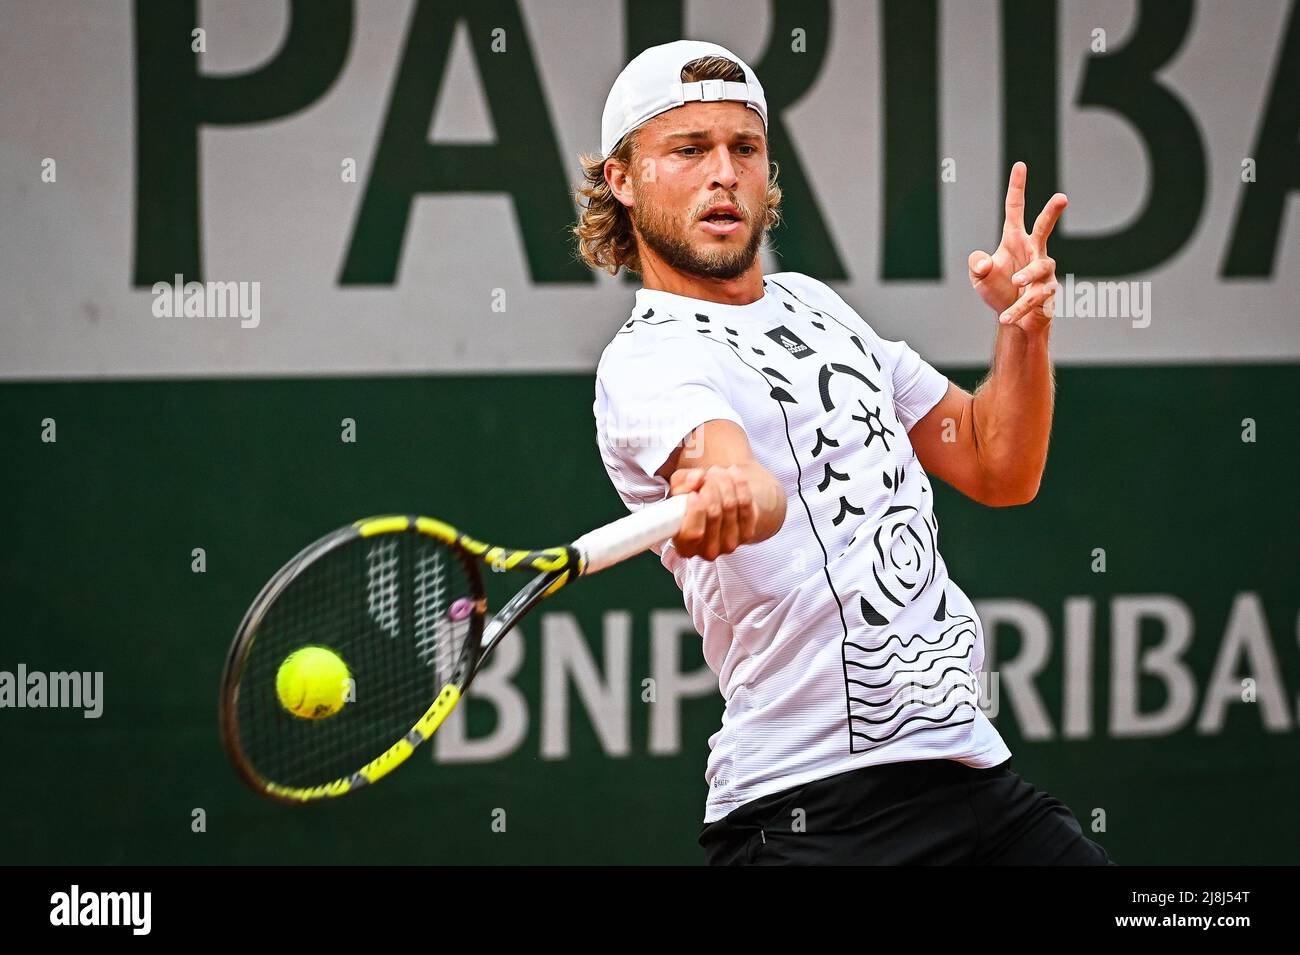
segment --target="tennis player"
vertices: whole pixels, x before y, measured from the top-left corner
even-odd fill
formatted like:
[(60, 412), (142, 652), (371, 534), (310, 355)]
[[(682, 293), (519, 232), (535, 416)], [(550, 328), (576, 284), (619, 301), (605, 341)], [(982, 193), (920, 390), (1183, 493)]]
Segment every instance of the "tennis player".
[(938, 549), (931, 474), (989, 507), (1020, 505), (1036, 497), (1048, 449), (1054, 390), (1048, 345), (1055, 266), (1045, 246), (1067, 199), (1056, 193), (1027, 232), (1023, 219), (1025, 165), (1012, 168), (1001, 245), (969, 256), (969, 280), (998, 321), (992, 372), (973, 395), (953, 385), (904, 342), (884, 339), (827, 285), (799, 272), (763, 274), (758, 253), (767, 230), (779, 222), (781, 195), (768, 155), (766, 103), (758, 78), (740, 58), (716, 44), (683, 40), (644, 50), (617, 76), (603, 112), (601, 156), (583, 156), (582, 213), (574, 231), (585, 262), (614, 274), (624, 267), (642, 278), (631, 316), (617, 331), (598, 364), (594, 408), (600, 453), (617, 492), (631, 510), (671, 495), (690, 495), (684, 528), (656, 552), (678, 584), (726, 703), (721, 728), (709, 739), (708, 796), (700, 841), (711, 864), (854, 863), (1108, 864), (1106, 851), (1085, 837), (1071, 810), (1011, 771), (1010, 751), (980, 706), (983, 629), (971, 600), (951, 578)]

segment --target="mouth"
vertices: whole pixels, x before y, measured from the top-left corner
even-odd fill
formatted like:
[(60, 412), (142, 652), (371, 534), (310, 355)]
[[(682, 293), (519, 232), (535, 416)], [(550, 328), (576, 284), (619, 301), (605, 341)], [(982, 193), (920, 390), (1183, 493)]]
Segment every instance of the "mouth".
[(734, 206), (726, 205), (715, 207), (707, 212), (699, 221), (705, 231), (715, 235), (725, 235), (736, 231), (745, 223), (739, 212)]

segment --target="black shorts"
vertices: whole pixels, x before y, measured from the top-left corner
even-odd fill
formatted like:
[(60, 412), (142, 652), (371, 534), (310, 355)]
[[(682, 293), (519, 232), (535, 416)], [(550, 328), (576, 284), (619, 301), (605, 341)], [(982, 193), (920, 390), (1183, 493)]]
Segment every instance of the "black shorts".
[(976, 769), (949, 759), (892, 763), (841, 773), (753, 800), (703, 828), (699, 840), (711, 865), (842, 865), (863, 864), (1114, 865), (1103, 848), (1085, 837), (1078, 821), (1063, 803), (1026, 782), (1011, 770), (1009, 760), (994, 768)]

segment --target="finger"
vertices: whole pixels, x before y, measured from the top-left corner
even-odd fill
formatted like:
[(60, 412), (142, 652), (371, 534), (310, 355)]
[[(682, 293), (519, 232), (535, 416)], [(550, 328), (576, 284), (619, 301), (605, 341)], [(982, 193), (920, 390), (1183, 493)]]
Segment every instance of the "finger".
[(1068, 205), (1068, 197), (1058, 192), (1053, 195), (1037, 218), (1032, 235), (1032, 242), (1039, 251), (1043, 250), (1061, 214)]
[(999, 324), (1010, 324), (1016, 322), (1031, 310), (1040, 299), (1042, 295), (1042, 285), (1034, 285), (1022, 290), (1016, 301), (999, 315)]
[(992, 259), (989, 254), (980, 250), (976, 250), (969, 255), (968, 260), (968, 268), (971, 274), (976, 280), (981, 279), (987, 276), (992, 267)]
[(1027, 166), (1022, 162), (1017, 161), (1012, 168), (1009, 181), (1005, 204), (1005, 219), (1004, 228), (1024, 232), (1024, 193), (1027, 174)]
[(1024, 290), (1014, 304), (1000, 314), (999, 319), (1000, 324), (1012, 324), (1019, 321), (1041, 303), (1050, 293), (1045, 291), (1045, 285), (1033, 285)]
[(1056, 281), (1033, 285), (1024, 291), (1019, 299), (999, 316), (999, 324), (1009, 324), (1017, 322), (1036, 309), (1041, 307), (1047, 299), (1054, 295), (1058, 287)]
[(732, 474), (737, 494), (737, 505), (741, 543), (746, 543), (753, 539), (756, 534), (757, 527), (758, 511), (748, 479), (741, 468), (734, 465), (730, 470)]
[(1025, 315), (1017, 320), (1019, 326), (1027, 331), (1037, 331), (1046, 327), (1051, 321), (1055, 306), (1055, 295), (1059, 287), (1053, 281), (1044, 286), (1045, 293), (1037, 305), (1030, 308)]
[(722, 502), (716, 482), (709, 481), (702, 492), (707, 512), (707, 520), (699, 551), (699, 555), (711, 561), (719, 557), (719, 546), (723, 516)]
[(735, 550), (740, 544), (738, 502), (733, 477), (724, 470), (714, 476), (722, 507), (722, 514), (719, 531), (719, 554), (727, 554)]
[(1054, 275), (1056, 262), (1049, 257), (1040, 257), (1032, 261), (1023, 269), (1012, 276), (1012, 281), (1015, 285), (1026, 286), (1034, 282), (1042, 282), (1049, 281)]
[(707, 521), (707, 511), (698, 492), (691, 492), (688, 496), (687, 509), (681, 526), (673, 539), (674, 547), (685, 556), (694, 556), (698, 551), (698, 544), (703, 537)]
[(1060, 288), (1059, 283), (1053, 279), (1048, 285), (1048, 294), (1039, 308), (1036, 312), (1041, 316), (1041, 320), (1044, 324), (1050, 322), (1054, 316), (1057, 300), (1057, 295)]

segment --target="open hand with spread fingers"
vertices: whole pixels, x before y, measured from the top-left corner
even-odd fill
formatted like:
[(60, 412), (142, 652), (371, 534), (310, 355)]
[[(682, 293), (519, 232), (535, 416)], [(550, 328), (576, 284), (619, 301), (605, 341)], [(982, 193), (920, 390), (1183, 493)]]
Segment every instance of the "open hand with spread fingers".
[(1038, 216), (1031, 233), (1026, 233), (1024, 221), (1025, 189), (1028, 167), (1022, 162), (1016, 162), (1012, 167), (1005, 205), (1005, 218), (1001, 242), (993, 255), (979, 250), (971, 253), (968, 260), (969, 279), (986, 304), (999, 313), (999, 324), (1014, 324), (1029, 332), (1044, 331), (1048, 326), (1052, 316), (1057, 285), (1055, 272), (1056, 262), (1046, 254), (1047, 241), (1060, 215), (1069, 203), (1067, 197), (1059, 192), (1054, 194)]

